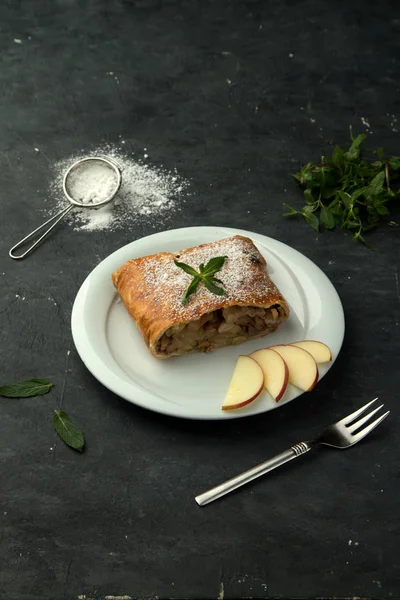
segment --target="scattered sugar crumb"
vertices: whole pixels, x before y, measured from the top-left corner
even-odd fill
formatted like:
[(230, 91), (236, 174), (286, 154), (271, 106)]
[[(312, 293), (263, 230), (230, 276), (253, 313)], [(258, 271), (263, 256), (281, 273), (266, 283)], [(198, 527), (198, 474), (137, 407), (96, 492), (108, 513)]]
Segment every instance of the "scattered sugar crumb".
[(35, 147), (34, 150), (37, 152), (39, 152), (39, 148)]
[(21, 296), (19, 294), (15, 294), (15, 298), (20, 298)]
[(316, 121), (316, 119), (312, 118), (310, 118), (310, 121), (313, 125)]
[(351, 546), (352, 545), (352, 541), (350, 538), (348, 541), (348, 545)]
[(294, 54), (293, 53), (289, 53), (288, 57), (289, 55), (289, 58), (294, 58)]
[(70, 354), (70, 350), (67, 351), (67, 356), (71, 355)]
[(390, 118), (390, 125), (392, 132), (396, 132), (398, 131), (397, 124), (397, 119), (395, 115), (387, 113), (387, 117), (388, 115)]
[(14, 38), (14, 42), (17, 44), (22, 44), (22, 40), (18, 38)]
[(361, 117), (361, 121), (364, 126), (368, 129), (370, 129), (370, 124), (367, 118), (363, 117)]

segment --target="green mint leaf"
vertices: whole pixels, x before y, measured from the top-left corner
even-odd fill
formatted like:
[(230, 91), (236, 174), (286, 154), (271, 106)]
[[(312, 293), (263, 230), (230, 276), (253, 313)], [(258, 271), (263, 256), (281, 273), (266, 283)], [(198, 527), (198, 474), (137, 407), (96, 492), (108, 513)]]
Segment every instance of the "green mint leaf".
[(188, 297), (196, 291), (199, 284), (201, 280), (199, 276), (196, 276), (191, 282), (182, 298), (182, 304), (186, 303)]
[(349, 161), (353, 161), (359, 158), (360, 154), (360, 150), (363, 143), (366, 138), (366, 134), (360, 134), (355, 138), (354, 138), (352, 143), (348, 151), (349, 152), (344, 153), (344, 157)]
[(373, 207), (369, 210), (377, 211), (375, 212), (382, 216), (386, 216), (391, 213), (390, 212), (387, 207), (386, 204), (386, 200), (383, 198), (376, 198), (374, 202)]
[(323, 205), (321, 208), (320, 217), (320, 222), (323, 227), (327, 229), (331, 229), (335, 228), (335, 221), (334, 216), (330, 210), (329, 209), (329, 208)]
[(200, 274), (203, 274), (205, 267), (203, 263), (201, 263), (199, 267)]
[(46, 379), (38, 379), (33, 379), (6, 385), (0, 387), (0, 396), (11, 398), (20, 398), (33, 397), (46, 394), (48, 393), (54, 384)]
[(283, 203), (283, 206), (288, 210), (284, 214), (285, 217), (290, 217), (299, 214), (299, 211), (298, 211), (289, 205), (285, 203)]
[(193, 276), (198, 276), (198, 272), (194, 269), (188, 265), (184, 263), (176, 261), (174, 261), (175, 265), (180, 268), (187, 273)]
[(318, 232), (319, 230), (319, 222), (318, 218), (313, 212), (305, 210), (312, 207), (308, 206), (303, 209), (301, 213), (305, 220), (314, 230)]
[(304, 197), (307, 204), (315, 204), (316, 201), (312, 193), (311, 189), (305, 189), (304, 192)]
[(226, 256), (222, 256), (220, 257), (216, 257), (209, 260), (207, 264), (206, 264), (202, 273), (202, 276), (208, 276), (213, 275), (219, 271), (222, 267), (225, 261), (228, 257)]
[(362, 187), (352, 192), (351, 197), (351, 205), (355, 205), (354, 204), (358, 198), (365, 194), (365, 189), (366, 188)]
[(388, 162), (390, 167), (395, 171), (400, 170), (400, 157), (391, 157)]
[(332, 154), (332, 161), (334, 165), (338, 168), (339, 168), (343, 165), (344, 161), (344, 151), (338, 146), (336, 146)]
[(54, 410), (55, 413), (53, 419), (53, 425), (55, 430), (62, 440), (69, 446), (82, 453), (84, 445), (84, 438), (82, 430), (75, 425), (64, 411)]
[(207, 278), (204, 280), (204, 284), (207, 289), (213, 293), (217, 295), (226, 295), (226, 291), (223, 289), (215, 285), (214, 282), (215, 280), (211, 278)]
[(374, 177), (370, 183), (365, 189), (364, 193), (366, 197), (369, 197), (377, 195), (382, 191), (385, 180), (385, 175), (384, 171), (381, 171)]
[(350, 209), (352, 205), (352, 199), (349, 193), (341, 190), (339, 193), (340, 199), (346, 209)]

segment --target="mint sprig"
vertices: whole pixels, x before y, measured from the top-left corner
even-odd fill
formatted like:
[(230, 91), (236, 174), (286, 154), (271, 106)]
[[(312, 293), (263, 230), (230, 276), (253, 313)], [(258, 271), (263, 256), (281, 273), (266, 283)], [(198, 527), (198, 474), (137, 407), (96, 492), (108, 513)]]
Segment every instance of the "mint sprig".
[(201, 282), (211, 293), (218, 295), (226, 295), (226, 291), (217, 285), (215, 284), (223, 284), (223, 282), (215, 277), (214, 276), (222, 267), (225, 261), (229, 257), (225, 256), (211, 258), (206, 265), (200, 263), (199, 271), (184, 263), (176, 261), (174, 261), (175, 265), (193, 277), (193, 278), (182, 298), (182, 304), (185, 304), (189, 296), (196, 291)]
[(400, 157), (392, 156), (385, 159), (382, 147), (369, 153), (376, 156), (367, 161), (363, 155), (363, 145), (366, 138), (365, 133), (355, 136), (350, 127), (351, 145), (347, 151), (337, 145), (330, 157), (321, 157), (320, 162), (309, 162), (298, 172), (292, 175), (303, 190), (305, 205), (299, 210), (286, 204), (286, 217), (300, 215), (317, 232), (320, 228), (333, 229), (338, 226), (345, 230), (352, 230), (354, 239), (368, 245), (362, 234), (377, 226), (381, 220), (389, 216), (389, 205), (400, 196), (400, 191), (391, 185), (400, 178)]

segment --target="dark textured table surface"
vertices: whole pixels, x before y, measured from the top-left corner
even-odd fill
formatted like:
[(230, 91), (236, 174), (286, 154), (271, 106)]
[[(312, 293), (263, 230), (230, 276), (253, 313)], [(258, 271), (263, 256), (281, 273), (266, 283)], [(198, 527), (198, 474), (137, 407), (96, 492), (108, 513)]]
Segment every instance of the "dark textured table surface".
[[(14, 2), (7, 0), (0, 5), (0, 139), (1, 161), (0, 347), (1, 383), (45, 375), (57, 384), (50, 395), (34, 399), (0, 401), (0, 600), (143, 598), (339, 597), (400, 598), (398, 495), (400, 491), (398, 427), (399, 375), (399, 228), (385, 225), (369, 236), (376, 249), (373, 253), (339, 231), (316, 234), (302, 222), (282, 219), (282, 201), (300, 206), (301, 196), (289, 177), (297, 167), (338, 143), (347, 144), (349, 124), (361, 133), (369, 122), (370, 144), (398, 154), (400, 14), (395, 2), (271, 1), (118, 0), (114, 2), (63, 0)], [(41, 221), (42, 191), (48, 189), (50, 164), (105, 142), (116, 143), (123, 135), (129, 153), (149, 148), (150, 164), (176, 170), (190, 181), (191, 195), (166, 226), (224, 225), (243, 228), (277, 238), (304, 253), (330, 277), (343, 301), (347, 324), (343, 349), (335, 365), (313, 392), (278, 410), (255, 418), (215, 423), (186, 421), (158, 415), (125, 402), (100, 385), (85, 368), (73, 346), (70, 328), (71, 305), (82, 281), (100, 260), (127, 242), (166, 228), (156, 217), (129, 229), (88, 234), (66, 225), (25, 261), (15, 262), (7, 257), (8, 248)], [(393, 414), (367, 442), (347, 452), (321, 451), (201, 510), (193, 495), (293, 444), (378, 394)], [(65, 446), (52, 430), (52, 410), (62, 406), (84, 430), (87, 446), (82, 456)]]

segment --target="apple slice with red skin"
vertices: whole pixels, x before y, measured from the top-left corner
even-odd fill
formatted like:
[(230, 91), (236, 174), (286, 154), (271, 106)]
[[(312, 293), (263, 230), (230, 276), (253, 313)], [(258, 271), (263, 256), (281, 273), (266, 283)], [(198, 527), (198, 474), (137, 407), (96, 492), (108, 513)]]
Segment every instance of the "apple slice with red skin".
[(313, 357), (317, 364), (324, 363), (332, 361), (332, 356), (330, 348), (325, 344), (321, 342), (313, 340), (304, 340), (302, 341), (294, 342), (290, 344), (301, 348), (309, 352)]
[(270, 348), (279, 353), (288, 366), (289, 374), (289, 382), (304, 391), (311, 391), (318, 381), (319, 375), (317, 365), (311, 354), (302, 348), (292, 345), (277, 345)]
[(275, 400), (277, 403), (282, 398), (287, 386), (289, 378), (289, 370), (287, 365), (281, 355), (272, 348), (265, 348), (254, 352), (250, 356), (258, 362), (264, 373), (264, 386), (269, 393)]
[(262, 369), (255, 359), (249, 356), (239, 356), (235, 368), (228, 390), (221, 408), (224, 410), (229, 410), (241, 408), (249, 404), (255, 400), (263, 390), (264, 384), (264, 374)]

